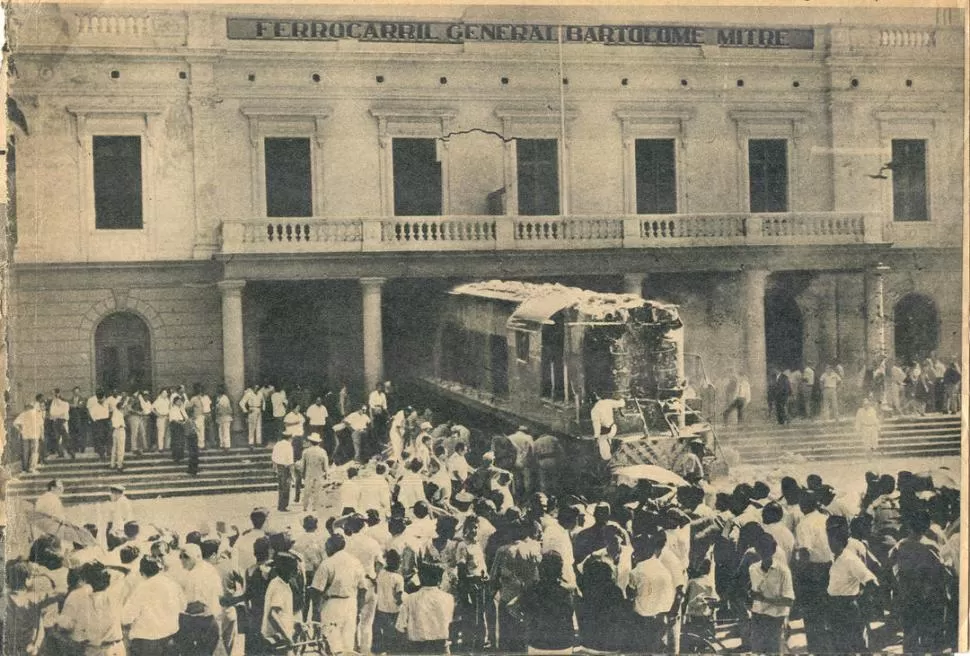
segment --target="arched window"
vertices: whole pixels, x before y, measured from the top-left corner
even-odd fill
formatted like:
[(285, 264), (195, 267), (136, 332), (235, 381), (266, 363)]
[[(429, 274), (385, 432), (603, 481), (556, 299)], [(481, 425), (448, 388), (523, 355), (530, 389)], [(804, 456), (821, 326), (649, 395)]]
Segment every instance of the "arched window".
[(940, 336), (939, 312), (933, 298), (917, 293), (911, 293), (902, 297), (895, 305), (893, 310), (895, 355), (898, 363), (904, 365), (923, 360), (938, 348)]
[(95, 330), (96, 382), (97, 386), (106, 390), (115, 389), (128, 391), (152, 388), (152, 362), (149, 326), (138, 316), (129, 312), (117, 312), (104, 317)]

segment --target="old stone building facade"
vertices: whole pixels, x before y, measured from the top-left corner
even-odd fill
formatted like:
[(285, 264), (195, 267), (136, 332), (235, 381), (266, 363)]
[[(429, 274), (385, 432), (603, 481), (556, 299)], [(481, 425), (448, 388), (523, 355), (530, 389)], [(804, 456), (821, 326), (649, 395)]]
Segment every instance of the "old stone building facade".
[(12, 127), (16, 229), (11, 366), (15, 401), (52, 388), (226, 382), (237, 398), (247, 380), (274, 378), (316, 385), (368, 385), (382, 377), (416, 374), (428, 355), (430, 327), (446, 290), (456, 282), (487, 278), (554, 279), (611, 291), (628, 290), (681, 305), (688, 352), (700, 354), (712, 380), (747, 369), (758, 394), (769, 368), (841, 362), (852, 375), (880, 356), (959, 358), (963, 218), (964, 37), (962, 12), (950, 9), (845, 9), (441, 7), (395, 15), (390, 7), (264, 6), (142, 7), (33, 4), (11, 7), (12, 94), (25, 120)]

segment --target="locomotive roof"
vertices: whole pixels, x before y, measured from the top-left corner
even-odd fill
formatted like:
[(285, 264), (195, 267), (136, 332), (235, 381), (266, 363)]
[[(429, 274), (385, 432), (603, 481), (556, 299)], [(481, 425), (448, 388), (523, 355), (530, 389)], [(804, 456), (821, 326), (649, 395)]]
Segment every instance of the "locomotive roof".
[(677, 314), (677, 306), (644, 299), (640, 295), (599, 292), (552, 283), (534, 283), (515, 281), (491, 280), (460, 285), (452, 289), (450, 293), (505, 301), (519, 304), (509, 322), (553, 323), (550, 318), (559, 311), (566, 309), (575, 309), (581, 315), (590, 320), (614, 321), (631, 310), (643, 308), (663, 309), (668, 313)]

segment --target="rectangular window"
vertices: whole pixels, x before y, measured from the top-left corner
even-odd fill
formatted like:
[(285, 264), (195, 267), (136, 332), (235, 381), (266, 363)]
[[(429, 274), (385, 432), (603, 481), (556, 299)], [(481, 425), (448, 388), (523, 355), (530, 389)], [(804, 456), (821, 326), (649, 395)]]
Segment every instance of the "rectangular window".
[(399, 216), (437, 216), (442, 214), (442, 184), (441, 165), (438, 160), (436, 140), (431, 138), (393, 138), (392, 143), (394, 194), (394, 215)]
[(788, 212), (788, 179), (787, 156), (787, 139), (751, 139), (748, 143), (749, 189), (750, 212), (754, 213), (763, 212)]
[(675, 149), (675, 141), (671, 139), (637, 139), (635, 145), (636, 191), (637, 214), (646, 214), (677, 213), (677, 207)]
[(929, 221), (929, 212), (927, 198), (926, 159), (926, 141), (915, 139), (893, 139), (892, 144), (892, 167), (891, 174), (893, 186), (893, 217), (895, 221)]
[(264, 152), (266, 195), (266, 209), (268, 217), (308, 217), (313, 215), (312, 200), (312, 180), (311, 147), (309, 138), (274, 138), (264, 139)]
[(559, 215), (559, 198), (558, 144), (556, 139), (516, 139), (518, 183), (518, 215), (534, 216)]
[(528, 362), (530, 358), (530, 334), (527, 332), (517, 331), (515, 334), (515, 345), (516, 359), (521, 362)]
[(137, 230), (143, 227), (141, 136), (94, 136), (92, 146), (96, 229), (110, 229)]

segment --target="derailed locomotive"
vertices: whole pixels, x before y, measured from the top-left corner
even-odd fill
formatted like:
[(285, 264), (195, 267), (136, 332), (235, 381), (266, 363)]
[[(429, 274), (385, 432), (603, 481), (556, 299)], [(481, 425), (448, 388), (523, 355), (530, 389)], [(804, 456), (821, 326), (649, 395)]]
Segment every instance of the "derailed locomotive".
[(611, 462), (615, 467), (644, 463), (672, 467), (687, 437), (701, 437), (713, 456), (718, 451), (711, 426), (685, 405), (684, 327), (677, 306), (644, 299), (637, 295), (598, 292), (552, 284), (492, 280), (461, 285), (452, 289), (437, 331), (433, 377), (427, 379), (453, 399), (489, 409), (507, 421), (512, 419), (570, 439), (565, 449), (571, 456), (593, 451), (590, 410), (598, 398), (615, 397), (625, 403), (615, 414), (617, 427)]

